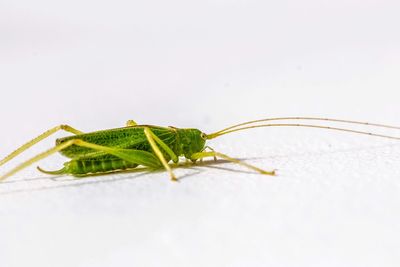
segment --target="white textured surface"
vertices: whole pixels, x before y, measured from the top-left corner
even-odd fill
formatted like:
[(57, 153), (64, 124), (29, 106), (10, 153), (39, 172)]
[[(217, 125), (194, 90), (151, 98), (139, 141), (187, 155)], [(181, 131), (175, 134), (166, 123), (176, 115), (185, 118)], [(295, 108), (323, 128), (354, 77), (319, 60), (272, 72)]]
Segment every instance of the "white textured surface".
[[(366, 120), (400, 125), (398, 100), (400, 60), (399, 1), (285, 1), (279, 4), (265, 1), (206, 1), (195, 3), (184, 1), (116, 1), (103, 3), (96, 1), (70, 1), (66, 2), (6, 0), (0, 3), (0, 63), (1, 157), (44, 130), (60, 123), (68, 123), (84, 131), (121, 126), (129, 118), (138, 122), (183, 127), (196, 127), (208, 132), (242, 121), (270, 116), (311, 115)], [(371, 266), (400, 266), (400, 142), (311, 129), (255, 129), (214, 140), (210, 144), (217, 150), (266, 168), (278, 168), (279, 177), (260, 176), (232, 164), (210, 162), (191, 168), (176, 168), (176, 174), (183, 178), (179, 184), (169, 182), (165, 172), (120, 174), (77, 180), (67, 177), (50, 178), (30, 168), (0, 184), (0, 266)], [(53, 144), (51, 138), (0, 169), (2, 173), (27, 158)], [(40, 165), (50, 169), (59, 167), (64, 159), (56, 156), (43, 161)]]

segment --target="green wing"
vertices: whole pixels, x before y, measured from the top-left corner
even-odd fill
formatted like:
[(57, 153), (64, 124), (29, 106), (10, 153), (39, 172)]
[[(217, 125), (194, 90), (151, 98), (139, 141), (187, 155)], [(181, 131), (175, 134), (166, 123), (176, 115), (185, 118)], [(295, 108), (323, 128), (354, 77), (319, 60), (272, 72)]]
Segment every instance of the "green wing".
[[(56, 144), (60, 144), (71, 139), (80, 139), (87, 142), (109, 147), (113, 147), (127, 149), (132, 149), (152, 152), (150, 145), (148, 142), (144, 133), (144, 127), (147, 127), (172, 149), (175, 150), (177, 137), (174, 129), (162, 127), (143, 125), (129, 127), (112, 129), (99, 131), (66, 137), (64, 138), (57, 139)], [(112, 158), (115, 157), (106, 153), (95, 151), (91, 149), (76, 146), (72, 146), (60, 151), (61, 154), (67, 157), (76, 159), (91, 158)]]

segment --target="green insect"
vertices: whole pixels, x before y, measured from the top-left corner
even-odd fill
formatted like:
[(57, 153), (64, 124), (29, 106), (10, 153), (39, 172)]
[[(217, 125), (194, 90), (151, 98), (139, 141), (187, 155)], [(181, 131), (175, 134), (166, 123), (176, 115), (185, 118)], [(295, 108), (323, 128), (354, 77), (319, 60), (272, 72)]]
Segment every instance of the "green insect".
[(207, 157), (220, 158), (243, 166), (265, 175), (275, 175), (275, 170), (267, 171), (215, 151), (206, 145), (206, 141), (227, 134), (252, 128), (267, 127), (280, 127), (285, 126), (319, 128), (349, 132), (398, 140), (400, 137), (396, 137), (343, 128), (339, 128), (312, 124), (276, 123), (264, 123), (273, 121), (300, 120), (334, 122), (364, 125), (395, 129), (400, 129), (400, 127), (356, 121), (308, 117), (284, 117), (282, 118), (273, 118), (251, 121), (235, 125), (210, 134), (206, 134), (198, 129), (187, 128), (164, 127), (148, 125), (139, 125), (130, 120), (126, 123), (126, 127), (84, 133), (67, 125), (60, 125), (49, 130), (22, 146), (0, 161), (0, 167), (32, 146), (60, 130), (74, 134), (57, 140), (54, 147), (24, 162), (0, 177), (0, 181), (6, 179), (21, 170), (57, 152), (71, 159), (65, 163), (62, 169), (54, 171), (47, 171), (38, 167), (38, 171), (55, 175), (68, 174), (78, 177), (130, 170), (140, 165), (153, 169), (165, 168), (168, 172), (172, 181), (178, 181), (169, 164), (170, 160), (177, 164), (181, 156), (193, 162)]

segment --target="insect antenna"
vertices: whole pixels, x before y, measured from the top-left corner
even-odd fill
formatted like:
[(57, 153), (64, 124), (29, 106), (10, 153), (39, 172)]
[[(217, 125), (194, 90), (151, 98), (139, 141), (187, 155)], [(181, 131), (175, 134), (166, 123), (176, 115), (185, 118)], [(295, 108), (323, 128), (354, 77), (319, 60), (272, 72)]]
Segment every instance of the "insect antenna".
[(357, 121), (351, 120), (336, 119), (317, 117), (278, 117), (274, 118), (269, 118), (250, 121), (234, 125), (227, 128), (221, 130), (215, 133), (214, 134), (226, 131), (235, 128), (246, 125), (262, 122), (272, 121), (287, 120), (306, 120), (319, 121), (338, 122), (342, 123), (355, 124), (367, 126), (371, 126), (384, 128), (395, 129), (400, 129), (400, 126), (396, 126), (381, 124), (366, 122)]
[(395, 129), (399, 130), (400, 127), (382, 124), (380, 124), (348, 120), (335, 119), (312, 117), (283, 117), (279, 118), (271, 118), (251, 121), (235, 125), (229, 127), (211, 134), (207, 134), (207, 139), (211, 139), (230, 133), (238, 131), (250, 129), (254, 128), (269, 127), (303, 127), (324, 129), (340, 131), (353, 133), (385, 138), (389, 139), (400, 140), (400, 137), (386, 135), (375, 133), (344, 128), (334, 127), (321, 125), (309, 124), (282, 123), (276, 123), (256, 125), (250, 125), (256, 123), (269, 121), (288, 120), (306, 120), (321, 121), (336, 122), (369, 126), (384, 128)]

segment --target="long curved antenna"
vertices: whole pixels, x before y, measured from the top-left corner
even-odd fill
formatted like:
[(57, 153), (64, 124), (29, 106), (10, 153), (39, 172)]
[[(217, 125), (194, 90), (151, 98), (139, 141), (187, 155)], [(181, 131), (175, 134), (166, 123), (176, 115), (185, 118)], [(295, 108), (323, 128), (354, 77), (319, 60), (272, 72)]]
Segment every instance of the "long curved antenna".
[(232, 128), (224, 131), (221, 131), (207, 135), (207, 139), (211, 139), (230, 133), (254, 128), (269, 127), (301, 127), (316, 128), (323, 129), (340, 131), (353, 133), (366, 135), (384, 138), (396, 140), (400, 140), (400, 137), (391, 136), (362, 131), (354, 130), (343, 128), (324, 126), (320, 125), (304, 124), (290, 124), (292, 123), (284, 124), (280, 124), (276, 123), (278, 124), (266, 124), (251, 126), (247, 126), (236, 129)]
[(214, 133), (212, 135), (221, 133), (238, 127), (256, 123), (263, 122), (271, 121), (286, 120), (305, 120), (320, 121), (337, 122), (344, 123), (361, 125), (368, 126), (380, 127), (382, 128), (395, 129), (400, 130), (400, 126), (396, 126), (381, 124), (365, 122), (351, 120), (335, 119), (328, 118), (314, 117), (278, 117), (274, 118), (269, 118), (250, 121), (234, 125)]

